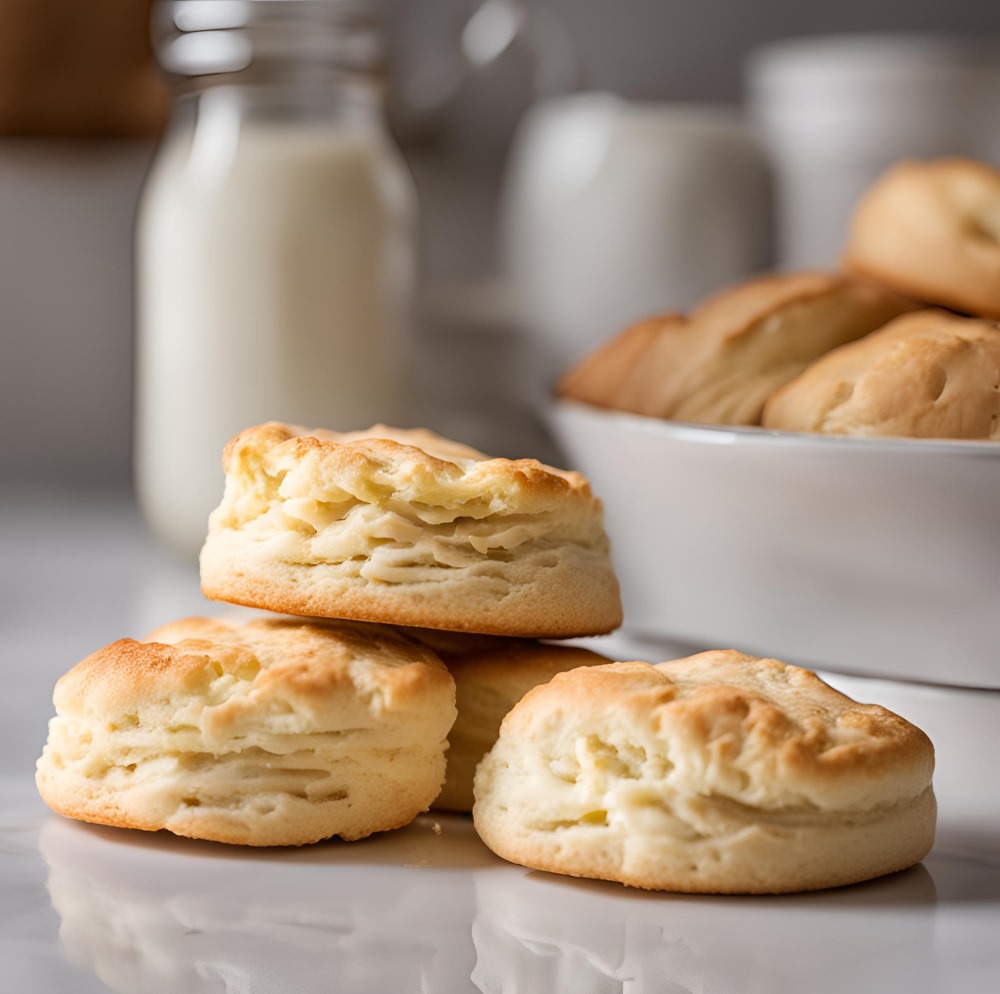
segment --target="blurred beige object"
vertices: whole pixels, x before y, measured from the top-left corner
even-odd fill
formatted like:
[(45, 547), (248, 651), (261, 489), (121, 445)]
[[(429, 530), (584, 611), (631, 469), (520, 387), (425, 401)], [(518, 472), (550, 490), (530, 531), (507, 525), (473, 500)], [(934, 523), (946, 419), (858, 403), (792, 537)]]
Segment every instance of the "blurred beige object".
[(421, 629), (403, 628), (403, 632), (433, 649), (445, 663), (455, 680), (458, 716), (449, 734), (446, 781), (432, 809), (470, 813), (473, 805), (473, 782), (476, 766), (497, 740), (502, 720), (529, 690), (552, 679), (556, 674), (580, 667), (611, 662), (607, 657), (577, 646)]
[(927, 310), (901, 317), (874, 334), (828, 353), (770, 398), (764, 410), (763, 426), (784, 430), (861, 435), (1000, 440), (1000, 330), (988, 322), (952, 316), (938, 310)]
[(909, 161), (899, 163), (887, 171), (862, 199), (852, 218), (850, 234), (842, 262), (846, 268), (920, 300), (984, 317), (1000, 318), (1000, 170), (980, 162), (958, 157), (925, 162)]
[(90, 137), (131, 137), (155, 135), (165, 119), (168, 103), (166, 89), (156, 74), (148, 40), (149, 0), (47, 0), (44, 4), (31, 0), (0, 0), (0, 134)]
[(813, 360), (833, 348), (861, 337), (912, 307), (896, 294), (842, 275), (819, 273), (799, 273), (763, 277), (723, 291), (699, 306), (689, 318), (676, 313), (649, 319), (630, 327), (571, 369), (558, 384), (559, 396), (636, 414), (707, 424), (757, 424), (765, 401), (775, 390), (799, 374)]

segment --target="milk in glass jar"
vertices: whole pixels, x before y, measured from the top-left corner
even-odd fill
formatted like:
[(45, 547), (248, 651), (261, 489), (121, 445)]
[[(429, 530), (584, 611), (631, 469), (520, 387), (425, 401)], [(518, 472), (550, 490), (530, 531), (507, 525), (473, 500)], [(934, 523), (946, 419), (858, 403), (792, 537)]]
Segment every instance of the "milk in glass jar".
[(223, 482), (220, 460), (224, 443), (242, 428), (269, 420), (346, 430), (406, 420), (406, 351), (414, 277), (414, 193), (409, 174), (386, 127), (381, 104), (379, 30), (366, 3), (344, 0), (176, 0), (160, 3), (153, 19), (158, 59), (175, 84), (174, 112), (144, 190), (137, 225), (137, 286), (135, 476), (141, 508), (157, 536), (184, 556), (193, 557), (204, 538), (208, 514), (221, 498)]

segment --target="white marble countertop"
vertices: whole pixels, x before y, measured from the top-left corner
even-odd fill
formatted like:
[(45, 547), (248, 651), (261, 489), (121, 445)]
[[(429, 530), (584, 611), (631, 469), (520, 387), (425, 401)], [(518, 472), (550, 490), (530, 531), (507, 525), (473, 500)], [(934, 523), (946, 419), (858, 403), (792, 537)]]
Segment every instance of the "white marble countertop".
[[(467, 818), (423, 816), (408, 828), (355, 843), (330, 842), (297, 850), (250, 850), (77, 824), (48, 813), (33, 791), (32, 766), (43, 743), (53, 681), (84, 655), (118, 637), (140, 634), (173, 617), (211, 610), (199, 595), (195, 568), (176, 564), (147, 538), (128, 497), (37, 494), (6, 495), (0, 502), (0, 660), (4, 681), (0, 731), (0, 993), (86, 994), (90, 992), (300, 994), (322, 991), (450, 994), (463, 992), (713, 994), (897, 991), (921, 994), (1000, 990), (1000, 828), (949, 802), (949, 784), (942, 784), (938, 843), (924, 864), (882, 880), (829, 892), (773, 898), (721, 898), (651, 894), (529, 871), (504, 863), (481, 846)], [(999, 776), (980, 788), (994, 798), (1000, 790)]]

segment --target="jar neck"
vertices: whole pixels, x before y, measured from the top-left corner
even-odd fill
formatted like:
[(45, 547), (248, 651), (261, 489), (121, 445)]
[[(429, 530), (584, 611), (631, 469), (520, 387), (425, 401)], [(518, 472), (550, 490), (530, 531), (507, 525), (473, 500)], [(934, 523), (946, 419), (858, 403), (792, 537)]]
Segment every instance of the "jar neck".
[(297, 124), (322, 123), (363, 127), (381, 126), (383, 119), (382, 89), (369, 78), (341, 78), (331, 81), (308, 79), (263, 80), (251, 78), (240, 78), (237, 73), (224, 76), (202, 77), (187, 80), (175, 87), (175, 110), (185, 116), (190, 113), (214, 118), (229, 117), (291, 125)]
[(382, 37), (379, 24), (369, 14), (365, 0), (249, 0), (236, 4), (219, 0), (160, 0), (154, 19), (154, 42), (159, 60), (173, 86), (175, 95), (186, 103), (209, 104), (254, 116), (296, 119), (374, 120), (381, 117), (382, 75)]

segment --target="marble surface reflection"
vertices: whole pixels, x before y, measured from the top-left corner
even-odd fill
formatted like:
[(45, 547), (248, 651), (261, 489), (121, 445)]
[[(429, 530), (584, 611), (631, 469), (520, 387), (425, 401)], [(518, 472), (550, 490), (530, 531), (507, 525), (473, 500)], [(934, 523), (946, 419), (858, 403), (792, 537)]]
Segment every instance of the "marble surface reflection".
[(906, 990), (911, 994), (1000, 990), (1000, 849), (942, 843), (923, 865), (868, 884), (805, 895), (734, 898), (656, 894), (525, 870), (498, 860), (481, 845), (467, 817), (424, 815), (406, 829), (350, 844), (333, 842), (300, 849), (254, 850), (79, 824), (46, 813), (38, 800), (18, 789), (16, 801), (0, 811), (0, 992), (61, 994), (315, 994), (337, 990), (338, 994), (685, 994), (839, 994)]
[(251, 851), (79, 825), (52, 817), (43, 826), (38, 847), (48, 868), (47, 890), (60, 919), (59, 937), (71, 962), (91, 969), (109, 988), (121, 994), (265, 994), (338, 990), (376, 994), (436, 991), (471, 991), (475, 954), (469, 929), (475, 901), (471, 869), (493, 859), (461, 822), (444, 827), (427, 815), (406, 829), (352, 845), (334, 842), (301, 850)]
[(472, 979), (483, 994), (532, 994), (539, 991), (584, 991), (596, 994), (793, 994), (896, 990), (943, 991), (997, 989), (1000, 973), (996, 952), (996, 903), (1000, 898), (1000, 863), (994, 855), (964, 856), (940, 851), (916, 867), (873, 882), (814, 894), (737, 898), (652, 894), (537, 872), (510, 873), (488, 868), (475, 871), (476, 917), (472, 930), (478, 959)]
[[(922, 865), (878, 882), (814, 895), (731, 898), (653, 895), (590, 882), (578, 882), (543, 873), (499, 874), (488, 870), (475, 872), (477, 912), (473, 930), (478, 962), (473, 977), (482, 992), (510, 994), (547, 990), (586, 991), (596, 994), (739, 992), (743, 994), (858, 990), (852, 983), (870, 977), (882, 958), (893, 958), (900, 943), (912, 948), (904, 973), (918, 978), (931, 965), (936, 889), (932, 874)], [(906, 915), (885, 915), (885, 910), (906, 908)], [(845, 961), (845, 942), (850, 944), (851, 957)]]

